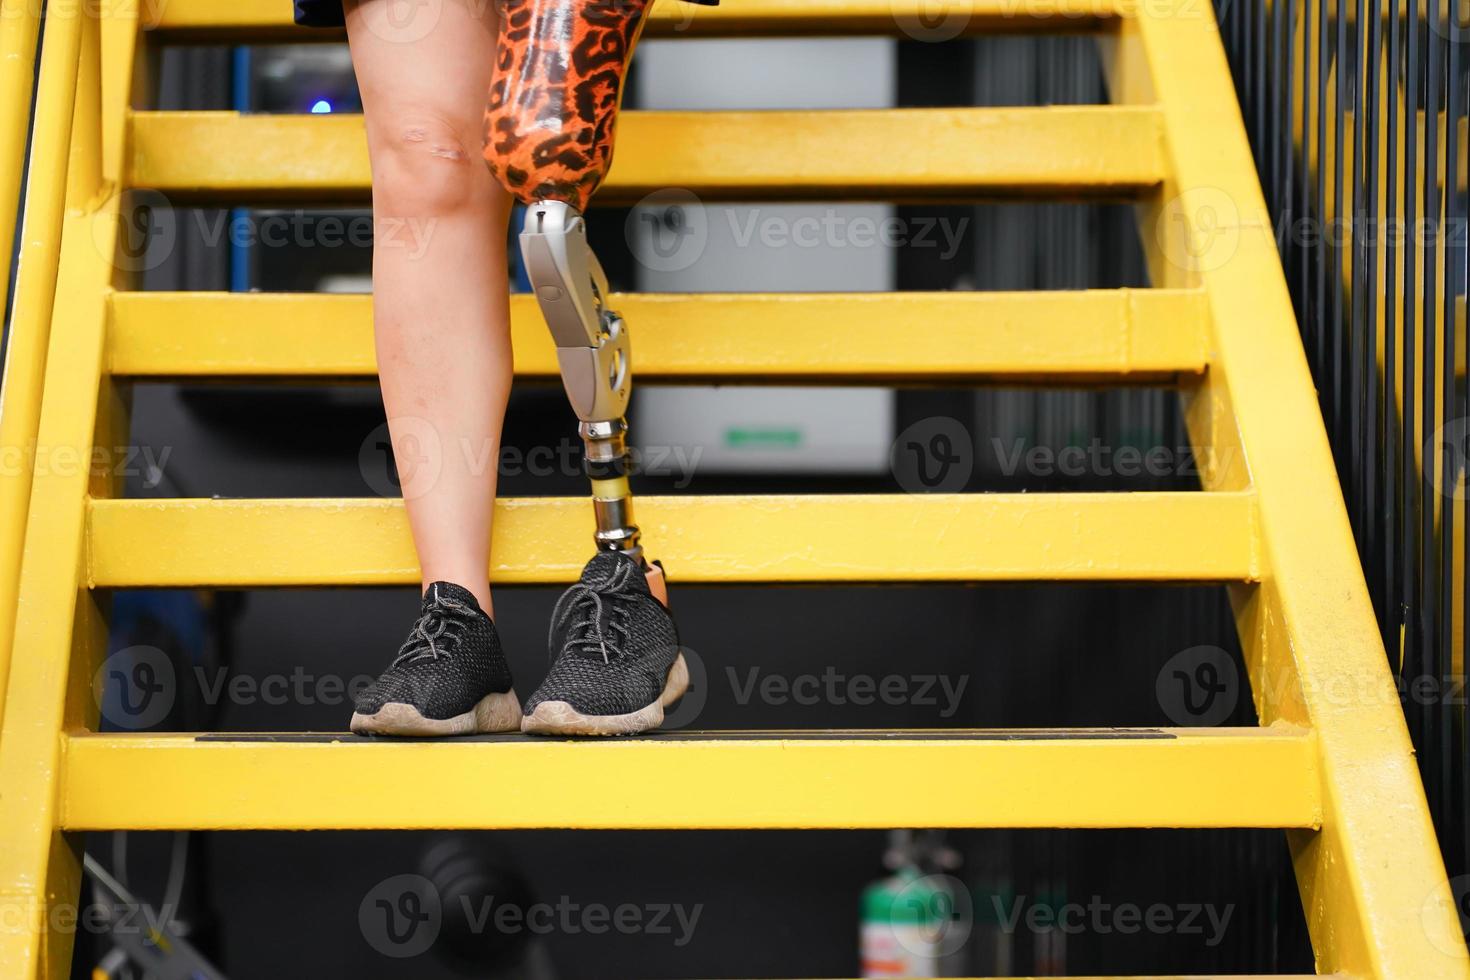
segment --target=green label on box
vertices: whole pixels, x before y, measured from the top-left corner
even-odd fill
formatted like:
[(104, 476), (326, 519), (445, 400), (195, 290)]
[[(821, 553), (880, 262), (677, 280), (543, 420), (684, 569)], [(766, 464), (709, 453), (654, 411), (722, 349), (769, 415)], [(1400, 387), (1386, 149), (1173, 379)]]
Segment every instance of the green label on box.
[(726, 445), (731, 447), (752, 448), (794, 448), (799, 446), (803, 440), (801, 430), (784, 428), (774, 429), (741, 429), (733, 428), (726, 430), (725, 437)]

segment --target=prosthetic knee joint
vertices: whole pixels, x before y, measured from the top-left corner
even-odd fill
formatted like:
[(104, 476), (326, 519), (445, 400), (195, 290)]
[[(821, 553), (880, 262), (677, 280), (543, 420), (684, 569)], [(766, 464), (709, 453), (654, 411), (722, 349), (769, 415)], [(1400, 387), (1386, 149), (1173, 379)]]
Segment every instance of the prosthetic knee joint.
[(623, 551), (642, 562), (639, 531), (633, 520), (628, 475), (629, 464), (624, 417), (631, 393), (630, 339), (622, 319), (607, 306), (608, 287), (602, 268), (587, 242), (584, 218), (571, 205), (558, 201), (542, 201), (529, 204), (519, 241), (528, 275), (556, 346), (559, 367), (567, 395), (580, 421), (579, 432), (584, 442), (584, 466), (592, 484), (598, 549)]

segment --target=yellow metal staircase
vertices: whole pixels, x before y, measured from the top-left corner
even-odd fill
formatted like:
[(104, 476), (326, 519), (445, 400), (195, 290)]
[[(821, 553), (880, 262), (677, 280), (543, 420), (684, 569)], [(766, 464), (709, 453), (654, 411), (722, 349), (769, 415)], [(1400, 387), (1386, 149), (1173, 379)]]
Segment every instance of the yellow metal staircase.
[[(1211, 582), (1229, 585), (1261, 727), (1245, 729), (680, 734), (613, 742), (524, 741), (388, 743), (329, 736), (278, 739), (98, 734), (90, 682), (106, 646), (105, 594), (112, 588), (412, 584), (418, 573), (402, 506), (393, 500), (126, 500), (84, 464), (94, 447), (125, 444), (129, 383), (156, 378), (372, 377), (370, 306), (363, 297), (134, 292), (115, 248), (133, 188), (162, 191), (173, 202), (364, 199), (369, 175), (359, 119), (148, 111), (147, 56), (161, 43), (295, 39), (283, 0), (165, 0), (137, 9), (51, 0), (44, 38), (37, 153), (33, 160), (14, 343), (38, 354), (10, 367), (3, 408), (23, 420), (34, 391), (40, 422), (16, 440), (33, 460), (17, 597), (0, 575), (0, 602), (17, 612), (14, 642), (0, 636), (0, 978), (67, 976), (71, 936), (47, 925), (79, 894), (80, 831), (119, 829), (1108, 827), (1281, 828), (1287, 831), (1320, 974), (1405, 980), (1470, 977), (1465, 947), (1359, 566), (1213, 16), (1198, 0), (957, 0), (943, 8), (958, 32), (1090, 32), (1105, 50), (1113, 105), (1098, 107), (627, 115), (604, 201), (626, 201), (663, 186), (687, 187), (704, 199), (1088, 197), (1136, 200), (1153, 289), (1047, 294), (624, 296), (616, 303), (637, 327), (640, 377), (685, 380), (1171, 383), (1180, 389), (1205, 483), (1201, 493), (665, 498), (639, 500), (644, 535), (682, 582), (1005, 581)], [(694, 13), (660, 2), (652, 30), (699, 36), (899, 32), (924, 20), (924, 0), (729, 0)], [(492, 580), (499, 583), (568, 582), (586, 555), (591, 513), (581, 499), (510, 500), (498, 505)], [(513, 307), (518, 367), (524, 377), (554, 376), (553, 351), (532, 303)], [(933, 788), (922, 797), (870, 793), (874, 773), (901, 771)], [(822, 320), (846, 324), (839, 343), (802, 327)]]

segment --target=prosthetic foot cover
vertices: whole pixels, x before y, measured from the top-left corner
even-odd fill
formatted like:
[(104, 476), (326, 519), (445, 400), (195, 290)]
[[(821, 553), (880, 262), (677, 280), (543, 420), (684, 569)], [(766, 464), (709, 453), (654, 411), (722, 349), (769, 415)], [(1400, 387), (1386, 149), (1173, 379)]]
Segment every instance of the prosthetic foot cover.
[(626, 71), (644, 24), (649, 0), (504, 0), (501, 9), (497, 58), (485, 114), (485, 158), (493, 175), (515, 196), (525, 203), (551, 200), (567, 203), (581, 212), (606, 175), (612, 157), (616, 122)]

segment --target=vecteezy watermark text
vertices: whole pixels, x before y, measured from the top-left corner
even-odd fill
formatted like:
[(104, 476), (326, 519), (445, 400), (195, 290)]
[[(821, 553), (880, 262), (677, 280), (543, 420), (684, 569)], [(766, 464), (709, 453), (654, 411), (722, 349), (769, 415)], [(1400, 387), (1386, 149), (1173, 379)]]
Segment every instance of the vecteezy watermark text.
[(1033, 933), (1057, 931), (1070, 935), (1089, 933), (1100, 935), (1169, 934), (1202, 936), (1207, 947), (1215, 947), (1222, 941), (1233, 915), (1234, 905), (1216, 906), (1209, 903), (1153, 903), (1144, 905), (1128, 902), (1112, 903), (1095, 894), (1086, 902), (1030, 902), (1026, 896), (1017, 896), (1008, 902), (1001, 895), (992, 895), (990, 900), (1001, 930), (1007, 933), (1014, 933), (1023, 929)]
[[(501, 934), (562, 935), (639, 935), (670, 939), (675, 947), (684, 947), (692, 940), (703, 911), (703, 903), (691, 905), (664, 902), (607, 904), (594, 902), (582, 903), (564, 894), (552, 902), (508, 902), (491, 895), (460, 894), (453, 912), (458, 922), (476, 936), (494, 931)], [(432, 881), (419, 874), (400, 874), (378, 882), (365, 894), (359, 906), (358, 919), (362, 935), (377, 952), (393, 958), (408, 958), (427, 952), (437, 939), (447, 913), (441, 895)]]
[(743, 707), (757, 699), (764, 705), (836, 706), (871, 705), (938, 707), (940, 717), (949, 718), (958, 710), (969, 680), (967, 674), (954, 678), (946, 674), (886, 675), (878, 677), (868, 674), (847, 674), (829, 666), (819, 674), (807, 673), (788, 676), (751, 666), (742, 673), (732, 666), (725, 669), (736, 702)]

